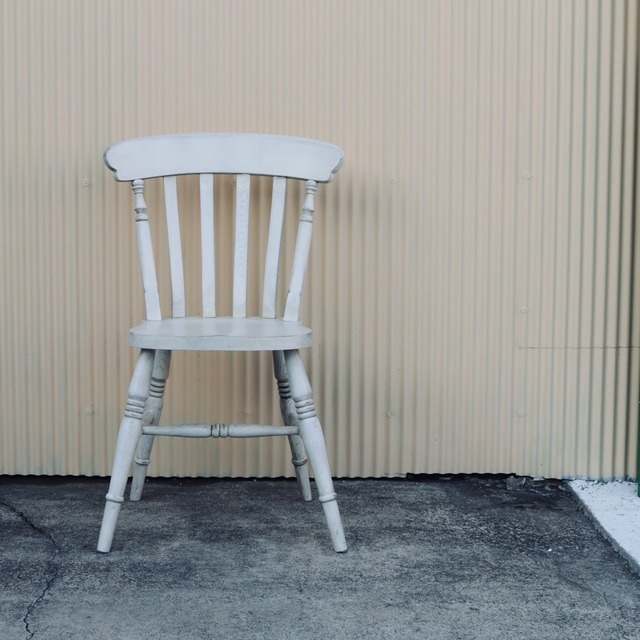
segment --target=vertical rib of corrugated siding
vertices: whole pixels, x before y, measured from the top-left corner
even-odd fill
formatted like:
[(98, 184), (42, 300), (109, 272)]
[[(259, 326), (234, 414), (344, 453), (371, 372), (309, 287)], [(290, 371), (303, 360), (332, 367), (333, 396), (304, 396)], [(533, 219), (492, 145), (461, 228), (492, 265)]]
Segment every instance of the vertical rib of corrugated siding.
[[(357, 0), (236, 2), (159, 0), (124, 3), (0, 1), (0, 189), (1, 221), (0, 473), (107, 474), (134, 356), (127, 347), (126, 329), (142, 317), (143, 303), (136, 263), (130, 190), (113, 183), (100, 158), (104, 147), (117, 140), (150, 134), (210, 130), (271, 132), (327, 139), (346, 149), (347, 163), (333, 183), (321, 189), (304, 316), (315, 330), (316, 346), (306, 355), (336, 475), (377, 476), (425, 472), (507, 472), (551, 476), (617, 477), (634, 474), (640, 348), (640, 261), (634, 256), (638, 243), (638, 6), (634, 0), (567, 2), (551, 0)], [(172, 361), (165, 420), (275, 420), (279, 414), (268, 354), (248, 356), (179, 354)], [(292, 475), (285, 441), (159, 442), (150, 473), (161, 475)], [(217, 215), (234, 197), (230, 181), (216, 191), (216, 239), (232, 236), (232, 220)], [(154, 239), (166, 248), (158, 194), (150, 193)], [(196, 290), (201, 286), (197, 249), (185, 255), (185, 276)], [(217, 272), (232, 269), (232, 247), (216, 245)], [(268, 229), (263, 225), (250, 238), (251, 250), (264, 256)], [(197, 238), (197, 215), (182, 228), (185, 242)], [(249, 282), (249, 305), (260, 304), (260, 282)], [(285, 238), (295, 237), (295, 211), (288, 211)], [(220, 290), (219, 303), (231, 303), (231, 290)], [(165, 264), (158, 275), (166, 283), (170, 275)], [(270, 194), (257, 188), (267, 207)]]
[[(519, 344), (525, 376), (522, 391), (526, 428), (536, 430), (537, 451), (532, 451), (531, 464), (536, 457), (541, 470), (548, 464), (562, 469), (564, 475), (620, 476), (622, 470), (634, 474), (625, 459), (630, 452), (629, 434), (634, 432), (637, 392), (632, 380), (637, 363), (637, 334), (631, 332), (634, 229), (633, 181), (625, 177), (637, 161), (631, 148), (636, 134), (637, 69), (634, 59), (637, 43), (637, 6), (632, 3), (534, 4), (534, 10), (546, 12), (547, 25), (556, 27), (559, 46), (543, 50), (559, 63), (559, 74), (546, 73), (545, 108), (535, 109), (536, 117), (558, 119), (554, 128), (532, 122), (531, 131), (540, 131), (544, 151), (540, 168), (541, 184), (537, 185), (535, 144), (532, 151), (529, 201), (536, 219), (520, 242), (530, 262), (522, 272), (523, 314)], [(540, 90), (533, 89), (534, 102)]]

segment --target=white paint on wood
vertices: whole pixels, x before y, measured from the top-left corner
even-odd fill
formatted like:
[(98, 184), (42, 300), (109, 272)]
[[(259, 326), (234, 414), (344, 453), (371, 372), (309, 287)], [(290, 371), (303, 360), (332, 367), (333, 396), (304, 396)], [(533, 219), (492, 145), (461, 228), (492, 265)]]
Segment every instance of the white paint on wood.
[[(338, 553), (347, 549), (333, 488), (326, 447), (311, 394), (311, 389), (298, 349), (311, 345), (311, 331), (298, 322), (272, 318), (247, 318), (251, 176), (241, 172), (236, 175), (235, 232), (233, 280), (233, 318), (206, 317), (206, 311), (212, 312), (206, 297), (216, 285), (203, 271), (203, 317), (184, 317), (186, 308), (177, 185), (176, 175), (163, 176), (173, 301), (173, 317), (163, 320), (148, 321), (130, 330), (130, 345), (141, 349), (141, 355), (130, 386), (124, 419), (121, 424), (98, 548), (105, 553), (110, 549), (129, 468), (134, 460), (135, 448), (139, 449), (132, 495), (135, 501), (141, 497), (154, 436), (244, 438), (267, 436), (288, 436), (295, 466), (304, 467), (307, 453), (313, 467), (322, 505), (334, 548)], [(162, 426), (158, 425), (169, 366), (170, 353), (174, 350), (220, 351), (275, 351), (274, 371), (280, 397), (286, 410), (283, 414), (287, 426), (247, 424), (190, 424)], [(279, 176), (273, 181), (272, 210), (264, 278), (266, 312), (275, 314), (277, 276), (285, 201), (286, 178)], [(317, 181), (307, 179), (306, 192), (294, 260), (289, 314), (297, 319), (311, 237), (311, 225)], [(213, 176), (208, 175), (200, 180), (201, 240), (203, 270), (212, 266), (214, 256), (213, 235)], [(136, 220), (142, 230), (143, 266), (148, 261), (153, 267), (153, 256), (149, 252), (150, 236), (141, 180), (136, 179), (133, 184), (136, 195)], [(297, 473), (303, 498), (309, 499), (310, 487), (306, 473)], [(172, 162), (180, 164), (191, 153), (196, 153), (197, 143), (194, 148), (180, 147), (181, 157), (172, 157)], [(262, 139), (251, 146), (251, 136), (241, 136), (247, 152), (254, 153), (263, 143)], [(289, 417), (287, 370), (290, 376), (291, 398), (296, 415), (295, 420)], [(146, 144), (136, 144), (143, 167), (148, 160), (144, 155)], [(300, 141), (298, 147), (320, 151), (316, 144)], [(157, 352), (158, 358), (155, 379), (152, 373)], [(253, 166), (254, 157), (246, 158), (246, 166)], [(230, 153), (235, 150), (229, 137)]]
[(133, 180), (132, 187), (135, 197), (135, 211), (136, 233), (145, 301), (147, 320), (152, 321), (160, 321), (162, 316), (160, 305), (152, 242), (148, 218), (146, 203), (144, 199), (144, 185), (142, 180)]
[(191, 424), (158, 426), (154, 425), (143, 426), (142, 432), (146, 435), (194, 438), (224, 438), (228, 437), (235, 438), (250, 438), (276, 436), (289, 436), (298, 434), (297, 426), (262, 425), (256, 424), (235, 424)]
[(172, 316), (178, 318), (186, 316), (183, 260), (180, 227), (178, 198), (177, 191), (176, 176), (165, 176), (164, 181), (165, 204), (167, 223), (168, 241), (171, 273), (172, 295)]
[(290, 285), (283, 319), (290, 321), (298, 321), (300, 313), (300, 307), (310, 252), (313, 229), (313, 215), (315, 208), (314, 196), (317, 190), (317, 183), (311, 180), (306, 183), (306, 195), (299, 226)]
[(122, 181), (171, 175), (208, 173), (219, 174), (231, 174), (246, 173), (257, 175), (281, 176), (299, 179), (313, 179), (319, 182), (328, 182), (341, 166), (344, 154), (340, 148), (332, 144), (314, 140), (285, 136), (254, 134), (210, 133), (147, 137), (128, 140), (112, 145), (105, 153), (105, 162), (114, 171), (117, 180)]
[(201, 240), (202, 304), (203, 317), (216, 317), (216, 282), (215, 259), (214, 212), (214, 176), (210, 174), (201, 174), (200, 180)]
[(320, 422), (317, 416), (311, 385), (298, 349), (284, 352), (287, 370), (291, 386), (291, 393), (296, 409), (298, 420), (299, 432), (314, 472), (315, 482), (336, 553), (347, 551), (347, 545), (339, 512), (323, 433)]
[(286, 178), (276, 176), (273, 181), (272, 203), (265, 266), (263, 293), (263, 308), (262, 315), (266, 318), (276, 318), (277, 289), (281, 249), (282, 232), (286, 197)]
[(300, 323), (275, 319), (267, 319), (259, 317), (240, 318), (222, 317), (211, 318), (193, 317), (184, 318), (166, 318), (159, 322), (144, 322), (130, 330), (129, 341), (132, 347), (172, 350), (176, 349), (189, 350), (246, 351), (276, 350), (303, 348), (312, 345), (312, 330)]
[(236, 180), (235, 250), (234, 255), (233, 309), (233, 317), (238, 318), (246, 317), (248, 265), (250, 204), (250, 176), (246, 174), (238, 174)]
[(106, 503), (97, 548), (101, 552), (107, 553), (110, 549), (121, 505), (124, 500), (124, 493), (130, 469), (139, 439), (142, 434), (142, 427), (141, 423), (146, 401), (149, 391), (154, 360), (154, 352), (149, 350), (142, 350), (139, 355), (137, 363), (130, 382), (125, 412), (119, 429), (108, 492), (106, 496)]

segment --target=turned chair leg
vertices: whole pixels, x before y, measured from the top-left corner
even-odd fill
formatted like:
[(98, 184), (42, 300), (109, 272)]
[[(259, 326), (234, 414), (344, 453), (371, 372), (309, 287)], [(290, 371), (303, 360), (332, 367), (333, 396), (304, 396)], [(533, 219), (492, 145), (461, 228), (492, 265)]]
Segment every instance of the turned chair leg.
[(335, 551), (342, 552), (347, 551), (347, 546), (332, 480), (322, 428), (317, 417), (312, 395), (312, 390), (300, 355), (297, 350), (284, 351), (287, 370), (291, 386), (291, 393), (294, 402), (299, 423), (300, 433), (313, 470), (316, 483)]
[[(290, 385), (283, 351), (273, 351), (274, 372), (277, 382), (280, 399), (280, 407), (284, 424), (288, 426), (298, 426), (298, 419), (294, 402), (291, 396)], [(299, 489), (304, 500), (311, 502), (312, 498), (307, 461), (307, 456), (302, 438), (298, 435), (293, 435), (288, 437), (292, 455), (292, 462), (294, 466)]]
[[(171, 351), (156, 350), (148, 396), (143, 415), (142, 426), (159, 425), (163, 406), (163, 398), (170, 367)], [(137, 501), (141, 499), (155, 436), (147, 435), (142, 435), (139, 440), (138, 446), (134, 461), (134, 468), (130, 494), (130, 501)]]
[(154, 351), (144, 349), (140, 353), (130, 384), (124, 416), (119, 430), (112, 472), (98, 543), (97, 550), (105, 553), (110, 550), (121, 505), (124, 500), (124, 494), (131, 465), (142, 430), (142, 419), (148, 396), (154, 360)]

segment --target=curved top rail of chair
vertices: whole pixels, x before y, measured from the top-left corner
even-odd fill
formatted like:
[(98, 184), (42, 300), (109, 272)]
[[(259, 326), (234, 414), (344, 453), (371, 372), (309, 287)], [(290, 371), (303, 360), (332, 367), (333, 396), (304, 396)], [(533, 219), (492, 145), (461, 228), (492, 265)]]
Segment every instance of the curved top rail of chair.
[(105, 151), (104, 158), (106, 165), (113, 171), (117, 181), (128, 181), (166, 176), (207, 173), (218, 174), (250, 174), (329, 182), (343, 163), (344, 153), (339, 147), (329, 143), (297, 137), (257, 134), (215, 133), (203, 133), (146, 137), (127, 140), (112, 145)]

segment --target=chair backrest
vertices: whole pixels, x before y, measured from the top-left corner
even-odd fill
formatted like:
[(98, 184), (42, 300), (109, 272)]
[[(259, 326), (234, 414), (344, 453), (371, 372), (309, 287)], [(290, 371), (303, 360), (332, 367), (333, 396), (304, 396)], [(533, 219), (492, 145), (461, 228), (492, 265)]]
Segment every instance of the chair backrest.
[(111, 146), (105, 151), (105, 162), (119, 181), (131, 181), (135, 199), (135, 219), (147, 317), (148, 321), (162, 319), (152, 239), (144, 193), (144, 180), (162, 177), (167, 225), (173, 318), (186, 316), (184, 268), (178, 193), (178, 176), (198, 174), (201, 235), (202, 313), (203, 317), (215, 317), (217, 280), (214, 243), (214, 176), (221, 174), (235, 175), (235, 224), (232, 316), (238, 318), (247, 316), (247, 284), (248, 278), (251, 175), (272, 177), (271, 209), (263, 277), (262, 317), (274, 319), (277, 315), (277, 290), (287, 186), (288, 179), (305, 181), (305, 196), (298, 229), (289, 288), (282, 318), (291, 321), (299, 321), (301, 297), (308, 263), (315, 205), (314, 197), (320, 182), (329, 182), (343, 163), (343, 152), (338, 146), (318, 141), (284, 136), (248, 134), (209, 133), (150, 137), (127, 140)]

